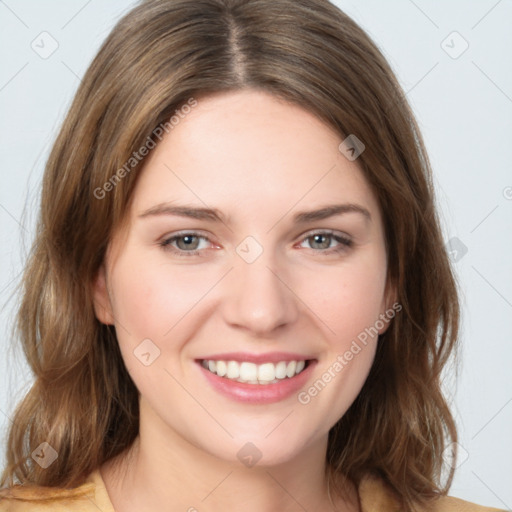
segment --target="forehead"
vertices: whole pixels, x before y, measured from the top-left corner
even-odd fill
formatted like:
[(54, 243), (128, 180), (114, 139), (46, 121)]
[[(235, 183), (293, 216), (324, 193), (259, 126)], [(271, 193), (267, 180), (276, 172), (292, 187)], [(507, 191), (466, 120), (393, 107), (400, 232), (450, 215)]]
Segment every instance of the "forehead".
[(310, 205), (332, 203), (343, 201), (364, 202), (370, 210), (377, 210), (377, 203), (357, 163), (346, 159), (337, 148), (342, 140), (340, 135), (309, 111), (264, 92), (248, 90), (213, 95), (198, 99), (198, 105), (180, 117), (179, 121), (148, 156), (134, 194), (133, 208), (138, 212), (159, 203), (182, 200), (204, 206), (213, 205), (230, 214), (233, 208), (243, 208), (246, 214), (264, 213), (262, 208), (285, 212), (296, 205), (298, 210)]

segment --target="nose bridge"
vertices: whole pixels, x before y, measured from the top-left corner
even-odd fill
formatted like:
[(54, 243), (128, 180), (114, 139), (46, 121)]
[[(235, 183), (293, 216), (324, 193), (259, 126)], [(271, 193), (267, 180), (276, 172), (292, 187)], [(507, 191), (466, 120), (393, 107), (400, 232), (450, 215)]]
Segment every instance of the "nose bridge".
[(234, 325), (262, 334), (272, 331), (278, 327), (294, 321), (297, 316), (297, 307), (295, 303), (293, 294), (286, 285), (286, 277), (280, 268), (274, 252), (270, 247), (264, 249), (257, 241), (249, 237), (237, 246), (237, 262), (231, 274), (232, 284), (226, 300), (226, 321)]

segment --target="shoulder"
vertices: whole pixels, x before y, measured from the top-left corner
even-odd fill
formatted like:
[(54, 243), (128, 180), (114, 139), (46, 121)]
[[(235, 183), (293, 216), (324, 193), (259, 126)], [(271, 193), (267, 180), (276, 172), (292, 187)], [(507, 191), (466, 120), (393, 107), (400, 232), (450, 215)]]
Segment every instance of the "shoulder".
[(504, 512), (504, 509), (499, 509), (476, 504), (456, 497), (446, 496), (448, 497), (443, 497), (433, 503), (431, 508), (426, 509), (426, 512)]
[[(396, 497), (382, 479), (375, 476), (368, 475), (363, 478), (358, 489), (362, 512), (396, 512), (400, 510), (399, 504)], [(421, 509), (421, 512), (503, 512), (505, 509), (500, 509), (488, 507), (469, 502), (459, 498), (449, 496), (445, 496), (438, 499)]]
[(42, 511), (63, 512), (97, 512), (96, 495), (96, 485), (90, 476), (85, 483), (73, 489), (66, 489), (33, 485), (17, 485), (8, 488), (0, 489), (0, 512), (44, 512)]

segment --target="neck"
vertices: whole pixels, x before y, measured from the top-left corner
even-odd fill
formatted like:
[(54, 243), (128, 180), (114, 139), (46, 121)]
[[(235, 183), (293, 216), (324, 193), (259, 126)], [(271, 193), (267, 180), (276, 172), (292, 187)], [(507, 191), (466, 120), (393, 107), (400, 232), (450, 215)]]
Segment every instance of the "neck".
[(292, 459), (277, 465), (246, 467), (238, 462), (222, 460), (191, 444), (170, 428), (162, 428), (153, 411), (142, 400), (139, 436), (128, 450), (103, 465), (100, 469), (110, 498), (117, 512), (146, 511), (159, 510), (163, 512), (178, 510), (190, 512), (215, 512), (223, 510), (243, 510), (247, 512), (260, 512), (264, 510), (279, 510), (283, 512), (310, 510), (340, 511), (341, 512), (359, 510), (356, 490), (349, 482), (345, 482), (346, 497), (341, 498), (333, 495), (331, 500), (328, 494), (325, 466), (327, 436), (322, 441), (310, 446)]

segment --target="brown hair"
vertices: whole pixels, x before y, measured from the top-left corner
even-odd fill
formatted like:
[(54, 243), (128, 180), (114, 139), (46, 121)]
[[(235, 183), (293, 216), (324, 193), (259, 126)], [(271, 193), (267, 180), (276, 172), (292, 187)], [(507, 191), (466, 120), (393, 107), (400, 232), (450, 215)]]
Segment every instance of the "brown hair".
[[(40, 217), (36, 237), (24, 275), (17, 330), (36, 381), (15, 412), (7, 446), (7, 465), (0, 484), (26, 483), (69, 488), (81, 484), (90, 472), (131, 445), (138, 433), (138, 392), (124, 365), (113, 328), (102, 324), (95, 318), (91, 286), (112, 235), (122, 222), (143, 161), (128, 172), (98, 199), (98, 192), (147, 140), (156, 140), (154, 130), (192, 97), (198, 99), (212, 93), (250, 88), (265, 91), (311, 111), (344, 137), (354, 133), (367, 147), (357, 161), (378, 199), (383, 217), (388, 255), (388, 283), (393, 283), (403, 309), (379, 341), (374, 363), (359, 396), (330, 432), (326, 465), (334, 486), (338, 475), (346, 475), (357, 484), (365, 474), (372, 473), (383, 479), (408, 509), (448, 492), (455, 471), (451, 466), (444, 488), (442, 483), (443, 449), (457, 438), (455, 423), (441, 390), (441, 372), (451, 354), (456, 355), (459, 314), (457, 287), (444, 246), (435, 203), (430, 166), (417, 124), (393, 72), (378, 48), (355, 22), (326, 0), (147, 0), (132, 10), (115, 26), (86, 73), (50, 155), (44, 175)], [(44, 440), (58, 452), (58, 459), (44, 470), (32, 461), (30, 453)]]

